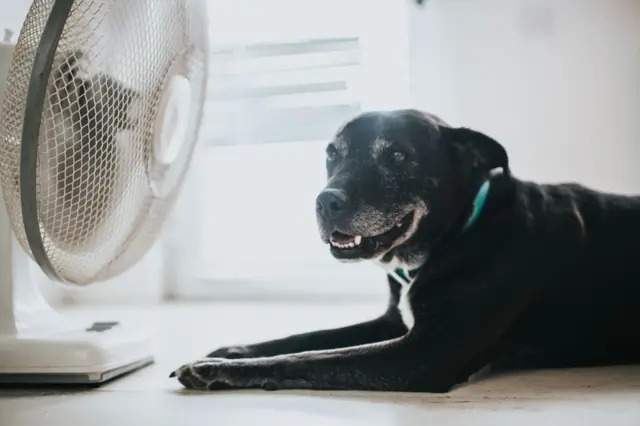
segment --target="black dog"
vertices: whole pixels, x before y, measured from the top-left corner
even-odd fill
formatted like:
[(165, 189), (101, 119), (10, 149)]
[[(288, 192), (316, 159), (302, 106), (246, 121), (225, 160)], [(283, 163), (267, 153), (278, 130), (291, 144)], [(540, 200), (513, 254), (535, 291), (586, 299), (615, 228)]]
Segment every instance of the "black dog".
[(370, 259), (388, 268), (391, 294), (387, 312), (375, 320), (341, 329), (320, 331), (253, 345), (218, 349), (207, 358), (184, 366), (173, 373), (185, 387), (205, 389), (238, 388), (446, 392), (482, 369), (575, 367), (635, 363), (640, 361), (640, 281), (636, 274), (640, 269), (640, 198), (601, 193), (575, 184), (545, 185), (524, 182), (512, 176), (504, 148), (490, 137), (465, 128), (451, 128), (432, 115), (410, 110), (362, 114), (344, 126), (327, 148), (328, 184), (316, 200), (320, 233), (336, 258), (346, 260)]

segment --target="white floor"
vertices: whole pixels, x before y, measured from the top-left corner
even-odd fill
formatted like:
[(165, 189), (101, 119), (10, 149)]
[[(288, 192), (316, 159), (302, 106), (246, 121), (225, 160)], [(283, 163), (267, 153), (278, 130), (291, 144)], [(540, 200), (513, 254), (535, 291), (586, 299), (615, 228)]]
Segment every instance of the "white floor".
[[(311, 329), (336, 326), (372, 317), (381, 309), (373, 305), (263, 304), (179, 304), (141, 310), (128, 308), (93, 311), (91, 320), (120, 319), (147, 320), (156, 324), (158, 331), (158, 354), (156, 364), (95, 390), (73, 392), (49, 391), (0, 390), (0, 426), (60, 425), (81, 424), (100, 426), (176, 426), (183, 421), (187, 424), (238, 425), (258, 423), (263, 426), (298, 424), (307, 426), (322, 425), (484, 425), (633, 425), (640, 426), (640, 367), (630, 367), (515, 374), (487, 379), (464, 386), (447, 395), (398, 394), (354, 392), (274, 392), (252, 391), (204, 393), (184, 391), (177, 382), (166, 377), (173, 368), (220, 345), (260, 340)], [(86, 316), (87, 311), (73, 311), (73, 315)]]

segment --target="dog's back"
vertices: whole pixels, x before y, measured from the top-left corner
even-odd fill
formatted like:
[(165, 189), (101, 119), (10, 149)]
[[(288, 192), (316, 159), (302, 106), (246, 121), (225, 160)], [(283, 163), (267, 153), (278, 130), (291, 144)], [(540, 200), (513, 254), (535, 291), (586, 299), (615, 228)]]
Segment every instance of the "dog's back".
[(517, 199), (529, 216), (529, 232), (524, 235), (531, 240), (518, 242), (518, 247), (528, 247), (520, 255), (530, 258), (522, 262), (532, 267), (522, 269), (521, 280), (540, 290), (536, 299), (507, 333), (496, 365), (520, 368), (558, 367), (619, 364), (640, 361), (640, 285), (637, 280), (640, 269), (640, 197), (623, 196), (599, 192), (576, 184), (542, 185), (519, 183), (516, 190), (520, 195)]

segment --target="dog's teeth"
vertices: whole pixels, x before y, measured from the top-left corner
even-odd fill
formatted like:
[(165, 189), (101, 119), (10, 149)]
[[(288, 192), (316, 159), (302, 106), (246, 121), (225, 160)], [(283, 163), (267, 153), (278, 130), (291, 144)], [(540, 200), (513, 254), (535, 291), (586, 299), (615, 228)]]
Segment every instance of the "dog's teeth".
[(335, 247), (338, 248), (342, 249), (353, 248), (359, 244), (361, 240), (361, 236), (360, 238), (348, 243), (341, 243), (333, 241), (330, 241), (330, 244)]
[(330, 237), (330, 244), (334, 247), (338, 248), (343, 249), (353, 248), (360, 245), (362, 241), (362, 236), (355, 236), (345, 241), (337, 241), (332, 237)]
[(396, 223), (396, 227), (400, 228), (401, 226), (402, 228), (402, 223), (398, 223), (397, 225)]

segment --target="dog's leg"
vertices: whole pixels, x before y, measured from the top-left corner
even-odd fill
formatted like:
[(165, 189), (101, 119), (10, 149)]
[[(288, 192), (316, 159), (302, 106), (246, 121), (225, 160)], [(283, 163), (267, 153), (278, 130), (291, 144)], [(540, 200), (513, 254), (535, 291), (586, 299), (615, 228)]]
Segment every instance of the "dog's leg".
[[(414, 391), (429, 392), (446, 392), (478, 370), (487, 359), (499, 346), (501, 338), (516, 317), (527, 305), (529, 298), (518, 286), (505, 282), (474, 281), (465, 283), (447, 282), (442, 285), (424, 286), (414, 294), (421, 307), (415, 313), (415, 325), (408, 334), (391, 340), (347, 348), (322, 351), (314, 351), (260, 358), (238, 359), (211, 358), (199, 360), (183, 366), (172, 373), (186, 387), (200, 389), (252, 388), (277, 389)], [(488, 287), (498, 290), (496, 293), (487, 292)]]
[(207, 357), (235, 359), (261, 357), (268, 357), (278, 355), (320, 350), (343, 348), (389, 340), (403, 335), (407, 332), (407, 328), (403, 323), (397, 308), (400, 286), (389, 277), (390, 295), (389, 305), (385, 314), (373, 320), (341, 328), (316, 331), (249, 345), (233, 346), (220, 348), (208, 354)]
[(269, 390), (284, 389), (342, 390), (426, 391), (440, 392), (448, 390), (447, 385), (439, 382), (438, 371), (429, 367), (427, 354), (413, 341), (405, 336), (388, 341), (348, 348), (324, 351), (316, 351), (262, 358), (232, 360), (217, 358), (205, 359), (188, 364), (172, 373), (185, 387), (197, 389), (260, 388)]
[(216, 350), (207, 355), (208, 357), (233, 359), (244, 358), (265, 357), (309, 351), (342, 348), (388, 340), (403, 335), (407, 330), (399, 316), (392, 314), (386, 314), (374, 320), (341, 328), (317, 331), (295, 335), (280, 339), (243, 346), (225, 347)]
[(464, 353), (464, 361), (457, 359), (453, 352), (461, 349), (451, 346), (440, 348), (424, 344), (419, 337), (406, 335), (392, 340), (349, 348), (321, 351), (315, 351), (261, 358), (241, 359), (207, 358), (184, 365), (172, 373), (169, 377), (176, 377), (186, 388), (202, 390), (247, 389), (282, 390), (289, 389), (324, 390), (355, 390), (444, 393), (449, 391), (455, 385), (465, 381), (475, 371), (468, 371), (468, 362), (476, 356), (477, 352)]

